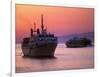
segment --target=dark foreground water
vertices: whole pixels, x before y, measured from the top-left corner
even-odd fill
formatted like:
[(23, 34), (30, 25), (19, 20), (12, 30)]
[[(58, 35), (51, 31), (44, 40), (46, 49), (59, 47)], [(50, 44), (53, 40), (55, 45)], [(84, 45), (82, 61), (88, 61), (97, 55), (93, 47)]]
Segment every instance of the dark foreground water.
[(47, 59), (49, 58), (44, 59), (28, 58), (26, 58), (22, 57), (22, 53), (20, 45), (16, 45), (16, 72), (19, 73), (34, 72), (43, 71), (58, 70), (62, 70), (77, 69), (83, 69), (90, 68), (94, 68), (94, 47), (77, 48), (66, 48), (64, 44), (59, 44), (56, 49), (55, 52), (55, 58), (53, 59)]

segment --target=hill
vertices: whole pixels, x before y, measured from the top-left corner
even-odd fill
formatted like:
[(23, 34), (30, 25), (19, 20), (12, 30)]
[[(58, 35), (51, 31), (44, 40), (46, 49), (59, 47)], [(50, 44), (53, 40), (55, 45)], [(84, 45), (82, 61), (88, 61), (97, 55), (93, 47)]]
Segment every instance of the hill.
[(59, 36), (58, 39), (59, 44), (60, 43), (64, 43), (70, 39), (74, 38), (72, 37), (77, 37), (82, 38), (80, 37), (85, 37), (89, 39), (93, 42), (94, 42), (94, 32), (88, 32), (86, 33), (75, 34), (67, 35)]

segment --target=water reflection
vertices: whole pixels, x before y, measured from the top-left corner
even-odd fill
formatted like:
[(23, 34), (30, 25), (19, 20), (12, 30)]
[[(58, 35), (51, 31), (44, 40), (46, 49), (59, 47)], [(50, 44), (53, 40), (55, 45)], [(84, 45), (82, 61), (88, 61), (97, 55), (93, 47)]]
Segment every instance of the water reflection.
[(94, 66), (94, 47), (78, 48), (66, 48), (64, 44), (59, 44), (57, 48), (56, 49), (55, 54), (55, 58), (28, 58), (22, 57), (22, 53), (21, 50), (20, 45), (16, 45), (16, 72), (20, 73), (23, 72), (31, 72), (42, 71), (57, 70), (62, 70), (63, 68), (63, 70), (67, 69), (65, 70), (70, 69), (79, 69), (84, 68), (82, 69), (87, 68), (93, 68)]

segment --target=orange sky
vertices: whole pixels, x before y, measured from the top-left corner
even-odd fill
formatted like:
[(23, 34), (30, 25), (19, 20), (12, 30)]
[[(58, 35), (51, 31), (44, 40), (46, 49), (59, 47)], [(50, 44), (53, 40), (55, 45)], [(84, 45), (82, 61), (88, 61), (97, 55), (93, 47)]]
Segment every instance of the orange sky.
[(70, 7), (72, 8), (68, 7), (59, 7), (43, 6), (27, 5), (16, 4), (16, 37), (17, 41), (22, 39), (23, 37), (28, 36), (29, 36), (29, 31), (31, 26), (32, 28), (34, 21), (36, 24), (36, 26), (40, 28), (41, 22), (41, 14), (45, 15), (44, 16), (44, 26), (47, 27), (48, 32), (53, 33), (57, 36), (67, 35), (75, 33), (92, 32), (93, 32), (94, 20), (94, 9), (92, 8), (76, 8)]

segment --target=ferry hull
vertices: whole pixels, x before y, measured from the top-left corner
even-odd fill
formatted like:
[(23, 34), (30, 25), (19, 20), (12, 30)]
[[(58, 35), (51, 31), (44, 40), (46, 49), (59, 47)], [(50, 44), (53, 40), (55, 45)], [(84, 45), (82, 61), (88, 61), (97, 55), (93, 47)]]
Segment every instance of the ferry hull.
[(22, 51), (24, 55), (24, 56), (35, 57), (54, 57), (54, 55), (57, 44), (53, 43), (46, 43), (48, 44), (44, 44), (38, 45), (34, 47), (22, 47)]
[(71, 45), (73, 44), (69, 45), (71, 44), (66, 44), (66, 47), (71, 48), (75, 48), (86, 47), (88, 45), (82, 45), (78, 44), (77, 46), (77, 44), (73, 45), (75, 44)]

